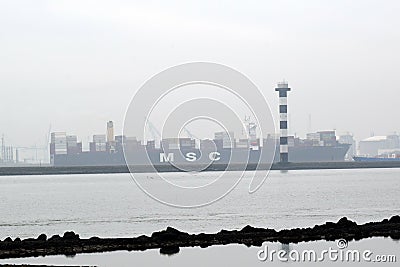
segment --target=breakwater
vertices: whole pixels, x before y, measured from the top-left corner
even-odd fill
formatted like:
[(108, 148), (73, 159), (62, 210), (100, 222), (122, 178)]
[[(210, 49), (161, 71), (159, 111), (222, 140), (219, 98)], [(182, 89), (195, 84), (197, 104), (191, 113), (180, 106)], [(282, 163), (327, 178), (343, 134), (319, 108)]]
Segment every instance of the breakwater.
[(13, 240), (9, 237), (0, 242), (0, 258), (8, 258), (31, 257), (54, 255), (73, 255), (81, 253), (93, 253), (125, 250), (129, 251), (136, 250), (141, 251), (149, 249), (159, 249), (161, 254), (174, 254), (179, 252), (181, 247), (199, 247), (203, 248), (215, 245), (238, 244), (243, 244), (247, 246), (262, 246), (263, 242), (279, 242), (284, 244), (322, 240), (330, 241), (344, 239), (348, 241), (374, 237), (390, 237), (395, 240), (400, 240), (400, 216), (395, 215), (389, 219), (385, 219), (379, 222), (371, 222), (359, 225), (343, 216), (338, 222), (327, 222), (321, 225), (315, 225), (314, 227), (277, 230), (265, 228), (256, 228), (248, 225), (240, 230), (222, 230), (218, 233), (206, 234), (208, 233), (191, 234), (169, 227), (165, 230), (154, 232), (149, 236), (143, 235), (132, 238), (104, 238), (94, 237), (83, 239), (73, 232), (65, 232), (63, 236), (55, 235), (49, 238), (44, 233), (35, 238), (22, 239), (17, 238)]

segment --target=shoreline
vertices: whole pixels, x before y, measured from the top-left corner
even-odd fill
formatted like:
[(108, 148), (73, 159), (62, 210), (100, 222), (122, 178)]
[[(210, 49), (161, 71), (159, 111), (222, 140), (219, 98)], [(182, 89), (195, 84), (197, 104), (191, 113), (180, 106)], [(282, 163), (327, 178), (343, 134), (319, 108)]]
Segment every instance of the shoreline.
[[(129, 173), (129, 168), (125, 165), (117, 166), (113, 166), (60, 166), (10, 167), (0, 167), (0, 176), (33, 175), (56, 175), (79, 174), (101, 174), (124, 173)], [(364, 169), (368, 168), (372, 169), (381, 168), (400, 168), (400, 161), (392, 161), (390, 162), (321, 162), (299, 163), (289, 163), (283, 164), (279, 163), (269, 164), (249, 164), (245, 167), (247, 171), (258, 170), (269, 170), (267, 169), (284, 171), (295, 170), (313, 170), (336, 169)], [(146, 166), (138, 165), (131, 168), (134, 168), (136, 173), (159, 172), (181, 172), (183, 171), (171, 165), (166, 165)], [(217, 171), (241, 171), (243, 168), (243, 164), (234, 165), (233, 163), (228, 169), (228, 164), (213, 164), (203, 170), (204, 172)]]
[(29, 238), (22, 240), (18, 238), (13, 240), (9, 237), (0, 242), (0, 259), (60, 255), (71, 256), (82, 253), (95, 253), (117, 251), (142, 251), (150, 249), (159, 249), (161, 254), (174, 254), (179, 252), (181, 247), (199, 247), (204, 248), (215, 245), (242, 244), (249, 246), (262, 246), (263, 242), (278, 242), (286, 244), (321, 240), (332, 241), (340, 239), (344, 239), (348, 241), (374, 237), (390, 237), (395, 240), (400, 240), (400, 216), (396, 215), (378, 222), (371, 222), (359, 225), (355, 222), (349, 220), (345, 217), (341, 218), (337, 223), (329, 222), (309, 228), (282, 229), (278, 231), (266, 228), (255, 228), (248, 225), (240, 230), (222, 230), (217, 233), (205, 234), (207, 233), (191, 234), (169, 227), (165, 230), (154, 232), (149, 236), (143, 235), (131, 238), (104, 238), (94, 237), (82, 239), (75, 232), (65, 232), (63, 236), (55, 235), (49, 238), (44, 233), (35, 238)]

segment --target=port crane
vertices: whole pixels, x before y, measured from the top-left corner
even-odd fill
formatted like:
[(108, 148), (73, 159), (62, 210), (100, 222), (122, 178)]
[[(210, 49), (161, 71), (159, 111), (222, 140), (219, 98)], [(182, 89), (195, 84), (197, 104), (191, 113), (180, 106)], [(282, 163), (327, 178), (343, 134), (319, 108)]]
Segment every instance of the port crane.
[[(36, 162), (42, 162), (42, 160), (38, 160), (38, 155), (39, 153), (43, 153), (43, 154), (45, 161), (50, 162), (49, 147), (51, 131), (51, 125), (50, 123), (47, 134), (45, 136), (44, 144), (40, 146), (35, 145), (33, 146), (6, 146), (5, 137), (4, 139), (4, 134), (2, 135), (1, 142), (0, 160), (4, 161), (6, 157), (5, 154), (9, 153), (7, 157), (10, 158), (14, 158), (14, 149), (15, 151), (15, 162), (19, 162), (19, 152), (22, 151), (33, 151), (34, 155), (29, 159)], [(12, 150), (6, 152), (7, 148)], [(11, 160), (14, 161), (14, 159)]]

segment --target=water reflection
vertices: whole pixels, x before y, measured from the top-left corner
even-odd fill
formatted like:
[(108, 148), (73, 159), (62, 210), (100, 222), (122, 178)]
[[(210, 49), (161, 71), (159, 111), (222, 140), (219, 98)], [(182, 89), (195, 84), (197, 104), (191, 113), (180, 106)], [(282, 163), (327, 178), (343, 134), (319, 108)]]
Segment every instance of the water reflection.
[(289, 254), (291, 250), (291, 246), (290, 244), (282, 243), (281, 246), (281, 250), (284, 251), (285, 251), (284, 257), (288, 262), (289, 260)]
[[(206, 266), (219, 266), (223, 265), (230, 266), (281, 266), (284, 262), (275, 257), (273, 261), (261, 261), (256, 257), (259, 250), (267, 246), (272, 250), (281, 250), (286, 251), (285, 262), (292, 262), (287, 256), (291, 251), (295, 250), (301, 252), (307, 250), (314, 250), (318, 253), (331, 247), (337, 249), (336, 242), (318, 241), (316, 242), (305, 242), (297, 244), (286, 244), (265, 242), (261, 247), (247, 247), (243, 245), (229, 245), (213, 246), (206, 248), (193, 247), (185, 248), (164, 248), (161, 250), (132, 251), (132, 252), (123, 251), (89, 254), (79, 254), (72, 258), (67, 258), (64, 256), (54, 256), (35, 258), (0, 260), (0, 264), (36, 264), (59, 265), (74, 265), (105, 266), (130, 266), (134, 265), (145, 266)], [(362, 251), (368, 250), (372, 251), (373, 255), (385, 255), (392, 254), (397, 256), (397, 260), (400, 259), (399, 251), (400, 245), (398, 241), (393, 241), (389, 238), (374, 238), (358, 241), (353, 241), (349, 243), (348, 249), (352, 251), (356, 249)], [(295, 266), (307, 266), (315, 264), (326, 266), (336, 266), (342, 262), (334, 262), (326, 259), (322, 262), (296, 262)], [(351, 266), (355, 265), (362, 266), (364, 262), (346, 262), (346, 264)]]
[(180, 251), (180, 247), (178, 246), (167, 246), (169, 247), (164, 247), (160, 248), (160, 250), (159, 251), (161, 255), (166, 255), (170, 256), (176, 254), (178, 254)]

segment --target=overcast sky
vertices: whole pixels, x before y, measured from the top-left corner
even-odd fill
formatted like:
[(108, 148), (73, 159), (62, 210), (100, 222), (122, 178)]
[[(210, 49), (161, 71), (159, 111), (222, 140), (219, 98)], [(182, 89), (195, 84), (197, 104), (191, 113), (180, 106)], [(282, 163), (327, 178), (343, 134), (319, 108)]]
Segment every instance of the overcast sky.
[(124, 115), (133, 94), (151, 76), (171, 66), (186, 62), (207, 61), (224, 64), (243, 72), (263, 91), (277, 119), (278, 99), (273, 87), (282, 79), (288, 80), (292, 91), (289, 95), (290, 132), (303, 137), (309, 130), (309, 114), (311, 114), (311, 131), (336, 129), (339, 133), (352, 132), (358, 140), (372, 134), (385, 135), (400, 130), (398, 116), (400, 81), (400, 2), (395, 0), (340, 0), (226, 1), (70, 1), (0, 1), (0, 134), (4, 133), (8, 143), (18, 146), (43, 145), (50, 123), (52, 131), (67, 131), (78, 136), (85, 144), (91, 134), (105, 132), (106, 120), (115, 121), (117, 135), (121, 133)]

